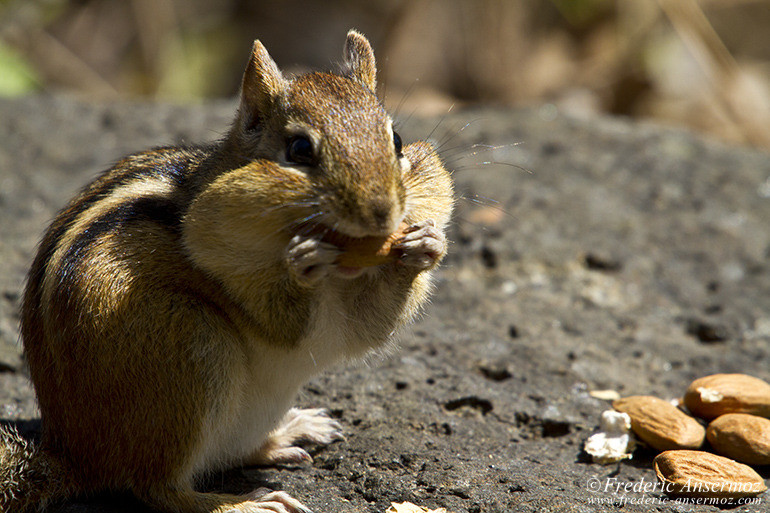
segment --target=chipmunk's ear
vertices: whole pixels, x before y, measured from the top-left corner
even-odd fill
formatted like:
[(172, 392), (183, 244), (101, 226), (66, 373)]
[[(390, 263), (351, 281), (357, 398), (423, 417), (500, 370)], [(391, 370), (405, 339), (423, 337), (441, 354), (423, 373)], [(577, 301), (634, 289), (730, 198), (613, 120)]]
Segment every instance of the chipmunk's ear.
[(253, 45), (252, 53), (242, 80), (240, 104), (238, 111), (238, 118), (243, 128), (248, 129), (254, 129), (260, 118), (273, 109), (276, 103), (287, 89), (288, 83), (267, 51), (260, 41), (256, 40)]
[(376, 90), (376, 65), (374, 53), (370, 44), (366, 37), (354, 30), (350, 30), (347, 35), (344, 51), (344, 56), (346, 68), (346, 74), (365, 85), (373, 92)]

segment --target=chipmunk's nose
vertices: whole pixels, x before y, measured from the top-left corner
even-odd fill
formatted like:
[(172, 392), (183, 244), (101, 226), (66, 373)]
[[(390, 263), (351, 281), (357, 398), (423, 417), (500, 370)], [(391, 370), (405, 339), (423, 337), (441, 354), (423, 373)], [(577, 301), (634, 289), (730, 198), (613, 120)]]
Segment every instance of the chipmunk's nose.
[(366, 205), (361, 211), (362, 215), (361, 217), (362, 225), (369, 233), (366, 235), (388, 235), (394, 232), (397, 228), (403, 217), (403, 202), (398, 194), (389, 194), (385, 193), (373, 197), (367, 200)]
[(392, 201), (388, 198), (381, 197), (372, 200), (370, 207), (371, 209), (371, 214), (374, 225), (378, 230), (387, 231), (390, 227), (392, 215)]

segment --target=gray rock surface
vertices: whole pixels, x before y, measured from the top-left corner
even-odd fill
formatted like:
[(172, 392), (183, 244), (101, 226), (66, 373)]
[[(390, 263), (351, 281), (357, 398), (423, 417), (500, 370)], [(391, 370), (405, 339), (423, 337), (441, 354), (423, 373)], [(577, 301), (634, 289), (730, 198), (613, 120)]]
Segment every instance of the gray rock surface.
[[(431, 133), (453, 173), (460, 196), (446, 264), (441, 268), (434, 298), (424, 317), (401, 336), (401, 349), (368, 362), (343, 366), (312, 380), (298, 398), (299, 405), (328, 407), (346, 428), (347, 440), (312, 450), (316, 461), (311, 467), (236, 469), (211, 478), (204, 488), (243, 493), (262, 486), (288, 491), (318, 512), (382, 512), (393, 502), (409, 501), (454, 512), (668, 510), (674, 505), (658, 492), (623, 492), (624, 485), (654, 483), (650, 451), (640, 450), (632, 461), (606, 467), (591, 464), (580, 448), (609, 404), (588, 394), (597, 389), (678, 398), (692, 379), (714, 372), (744, 372), (770, 380), (770, 158), (766, 153), (730, 147), (679, 131), (614, 119), (569, 119), (545, 107), (531, 110), (472, 110), (449, 114), (443, 120), (409, 118), (398, 127), (406, 143)], [(23, 430), (33, 435), (38, 426), (33, 394), (25, 378), (18, 344), (18, 310), (24, 275), (46, 223), (76, 190), (122, 155), (156, 145), (211, 140), (225, 132), (234, 106), (228, 102), (195, 107), (131, 104), (96, 105), (55, 97), (0, 101), (0, 419), (20, 421)], [(99, 497), (58, 507), (59, 512), (112, 512), (145, 511), (127, 497)], [(683, 511), (718, 511), (714, 505), (687, 505)], [(759, 504), (738, 506), (734, 511), (762, 511), (768, 499)]]

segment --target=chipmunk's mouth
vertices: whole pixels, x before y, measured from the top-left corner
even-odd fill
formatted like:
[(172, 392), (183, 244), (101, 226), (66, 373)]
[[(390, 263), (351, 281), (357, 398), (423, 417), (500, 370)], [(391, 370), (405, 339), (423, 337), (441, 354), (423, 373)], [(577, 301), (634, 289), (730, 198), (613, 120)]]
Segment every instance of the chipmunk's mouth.
[(396, 231), (388, 235), (372, 235), (361, 237), (352, 237), (344, 233), (320, 224), (309, 228), (307, 234), (319, 234), (322, 241), (333, 245), (339, 249), (340, 253), (335, 261), (337, 271), (341, 275), (347, 277), (356, 277), (362, 274), (366, 269), (376, 267), (393, 261), (401, 257), (401, 251), (397, 246), (398, 241), (404, 236), (404, 231), (407, 227), (407, 223), (401, 223)]
[(335, 270), (336, 274), (342, 278), (351, 279), (357, 278), (365, 273), (370, 268), (364, 267), (353, 267), (336, 265)]

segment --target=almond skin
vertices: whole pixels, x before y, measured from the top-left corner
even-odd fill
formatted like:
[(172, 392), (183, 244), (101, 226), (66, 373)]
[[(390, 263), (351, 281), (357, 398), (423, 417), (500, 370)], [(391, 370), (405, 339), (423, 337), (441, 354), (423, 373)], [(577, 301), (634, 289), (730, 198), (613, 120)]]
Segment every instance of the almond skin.
[(753, 465), (770, 465), (770, 419), (742, 413), (734, 413), (720, 416), (710, 423), (706, 432), (707, 439), (717, 453), (741, 462)]
[(728, 413), (746, 413), (763, 417), (770, 417), (770, 384), (758, 378), (742, 374), (715, 374), (697, 379), (690, 384), (684, 396), (684, 403), (692, 414), (703, 419), (710, 420)]
[(695, 419), (689, 416), (665, 400), (652, 396), (633, 396), (613, 401), (613, 409), (630, 415), (633, 432), (642, 440), (650, 446), (661, 451), (676, 449), (697, 449), (703, 444), (705, 433), (704, 427)]
[(661, 453), (654, 459), (653, 466), (658, 479), (662, 483), (663, 491), (671, 495), (695, 497), (749, 497), (758, 495), (767, 490), (763, 479), (750, 467), (727, 458), (703, 451), (675, 450)]
[(376, 236), (356, 238), (330, 234), (324, 236), (324, 240), (338, 246), (342, 251), (336, 262), (339, 266), (350, 267), (370, 267), (383, 264), (398, 258), (398, 252), (393, 250), (392, 246), (405, 235), (404, 231), (408, 228), (407, 224), (402, 222), (395, 232), (387, 236)]

